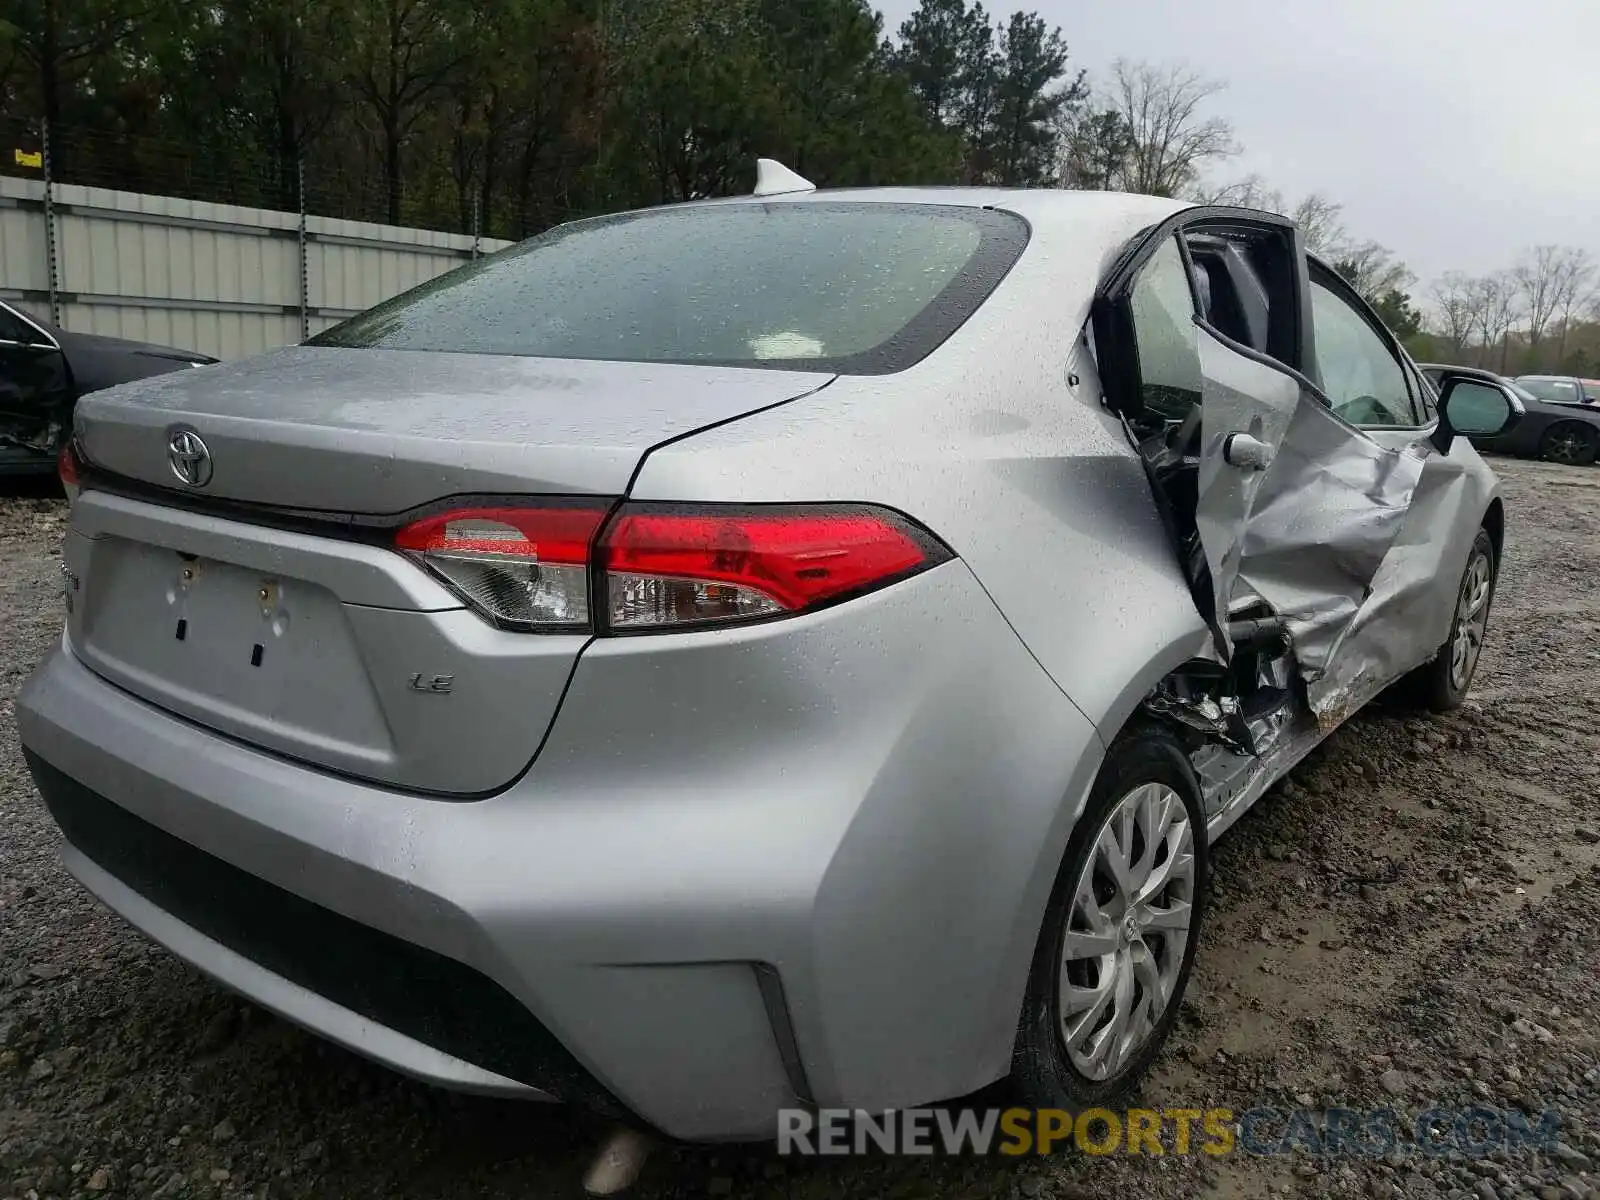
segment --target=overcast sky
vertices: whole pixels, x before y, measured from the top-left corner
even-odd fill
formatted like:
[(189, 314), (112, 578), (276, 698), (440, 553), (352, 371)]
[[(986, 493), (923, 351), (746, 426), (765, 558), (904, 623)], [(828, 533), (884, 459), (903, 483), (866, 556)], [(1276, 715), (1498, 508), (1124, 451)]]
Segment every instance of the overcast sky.
[[(1452, 268), (1481, 273), (1510, 264), (1522, 247), (1543, 242), (1584, 246), (1600, 257), (1600, 0), (1286, 0), (1129, 0), (1093, 4), (1077, 0), (988, 0), (992, 15), (1028, 8), (1061, 28), (1075, 64), (1097, 74), (1118, 57), (1182, 62), (1230, 85), (1211, 102), (1213, 112), (1231, 121), (1245, 152), (1212, 172), (1223, 183), (1257, 172), (1293, 199), (1317, 190), (1343, 203), (1351, 234), (1386, 244), (1425, 280)], [(909, 13), (915, 0), (878, 0), (892, 32)]]

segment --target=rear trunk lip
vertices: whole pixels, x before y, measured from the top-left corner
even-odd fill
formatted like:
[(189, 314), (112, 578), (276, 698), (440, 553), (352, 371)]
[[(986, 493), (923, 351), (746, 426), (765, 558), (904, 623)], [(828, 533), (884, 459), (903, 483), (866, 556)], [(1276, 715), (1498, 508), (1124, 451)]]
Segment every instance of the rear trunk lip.
[(246, 504), (280, 506), (284, 500), (321, 513), (397, 514), (447, 495), (519, 493), (614, 496), (626, 490), (651, 452), (675, 441), (813, 394), (838, 378), (834, 373), (596, 360), (562, 360), (449, 353), (291, 347), (210, 371), (177, 370), (86, 396), (76, 410), (76, 440), (86, 457), (106, 470), (179, 495), (195, 494), (173, 478), (166, 441), (175, 426), (190, 425), (207, 443), (217, 472), (203, 491)]
[[(253, 550), (265, 558), (283, 552), (285, 538), (304, 539), (290, 547), (303, 554), (335, 559), (338, 567), (367, 576), (370, 587), (338, 592), (340, 602), (362, 607), (398, 609), (413, 612), (444, 612), (467, 607), (462, 600), (416, 563), (377, 541), (338, 536), (334, 530), (282, 529), (261, 522), (152, 501), (103, 488), (86, 473), (73, 514), (73, 531), (86, 538), (116, 537), (179, 550), (176, 528), (161, 518), (160, 509), (183, 511), (187, 519), (183, 527), (182, 551), (204, 558), (225, 559), (239, 563), (241, 548), (248, 559)], [(317, 541), (332, 542), (339, 552), (335, 555), (310, 543)], [(261, 569), (275, 569), (268, 562)]]
[(83, 458), (81, 481), (84, 488), (104, 492), (123, 499), (275, 531), (301, 534), (393, 549), (392, 534), (416, 521), (458, 508), (514, 507), (531, 503), (613, 507), (623, 496), (603, 493), (479, 492), (450, 494), (404, 509), (385, 512), (343, 511), (246, 501), (166, 487), (119, 474)]

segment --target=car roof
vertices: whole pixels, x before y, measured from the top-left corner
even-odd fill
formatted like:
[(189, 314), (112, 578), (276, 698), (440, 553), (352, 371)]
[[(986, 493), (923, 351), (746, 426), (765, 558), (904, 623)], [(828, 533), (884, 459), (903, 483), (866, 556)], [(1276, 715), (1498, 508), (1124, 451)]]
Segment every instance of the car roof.
[(1431, 363), (1417, 363), (1418, 369), (1425, 371), (1447, 371), (1467, 376), (1497, 381), (1502, 381), (1505, 377), (1486, 369), (1456, 365)]
[(965, 207), (1007, 211), (1025, 219), (1036, 233), (1044, 231), (1053, 243), (1064, 237), (1085, 240), (1105, 249), (1121, 245), (1128, 237), (1171, 216), (1199, 206), (1189, 201), (1131, 193), (1040, 188), (1036, 189), (940, 185), (822, 189), (758, 196), (748, 194), (704, 199), (664, 207), (679, 208), (748, 205), (860, 203)]
[(693, 205), (854, 202), (912, 204), (996, 208), (1020, 212), (1069, 215), (1092, 211), (1163, 217), (1197, 206), (1191, 201), (1134, 193), (1043, 188), (1012, 188), (985, 186), (930, 185), (817, 189), (760, 196), (745, 194), (691, 201), (677, 207)]

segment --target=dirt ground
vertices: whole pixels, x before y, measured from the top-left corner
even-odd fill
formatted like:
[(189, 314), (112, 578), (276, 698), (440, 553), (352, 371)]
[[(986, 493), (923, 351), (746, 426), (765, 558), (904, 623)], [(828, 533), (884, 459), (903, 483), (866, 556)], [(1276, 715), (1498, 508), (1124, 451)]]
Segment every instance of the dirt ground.
[[(1600, 624), (1600, 471), (1499, 460), (1509, 515), (1508, 547), (1476, 689), (1464, 711), (1436, 720), (1373, 709), (1354, 718), (1217, 846), (1215, 896), (1182, 1020), (1142, 1098), (1149, 1107), (1293, 1108), (1468, 1105), (1561, 1113), (1563, 1145), (1541, 1156), (1524, 1151), (1475, 1160), (1397, 1154), (1378, 1159), (1227, 1155), (798, 1161), (764, 1149), (658, 1149), (635, 1193), (646, 1200), (723, 1195), (780, 1198), (1311, 1196), (1600, 1198)], [(231, 997), (109, 916), (72, 882), (56, 858), (58, 836), (32, 792), (11, 719), (16, 690), (58, 633), (60, 501), (14, 497), (0, 502), (0, 1085), (0, 1196), (504, 1197), (573, 1197), (603, 1128), (571, 1111), (445, 1096), (357, 1060)]]

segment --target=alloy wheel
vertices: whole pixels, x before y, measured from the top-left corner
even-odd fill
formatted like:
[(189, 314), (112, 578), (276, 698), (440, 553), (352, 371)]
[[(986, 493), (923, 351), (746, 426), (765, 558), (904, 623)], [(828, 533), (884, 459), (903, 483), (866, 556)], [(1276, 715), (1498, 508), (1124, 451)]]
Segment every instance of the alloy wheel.
[(1482, 646), (1486, 629), (1492, 580), (1490, 557), (1478, 550), (1467, 568), (1459, 594), (1451, 643), (1450, 678), (1452, 687), (1461, 692), (1470, 683)]
[(1546, 457), (1552, 461), (1569, 465), (1584, 465), (1588, 460), (1591, 444), (1591, 438), (1573, 427), (1555, 431), (1548, 439), (1546, 445)]
[(1061, 1036), (1073, 1067), (1086, 1078), (1100, 1082), (1116, 1074), (1152, 1037), (1178, 985), (1189, 937), (1197, 874), (1193, 829), (1182, 799), (1171, 787), (1150, 782), (1133, 788), (1115, 804), (1101, 826), (1075, 887), (1063, 943), (1058, 1006)]

